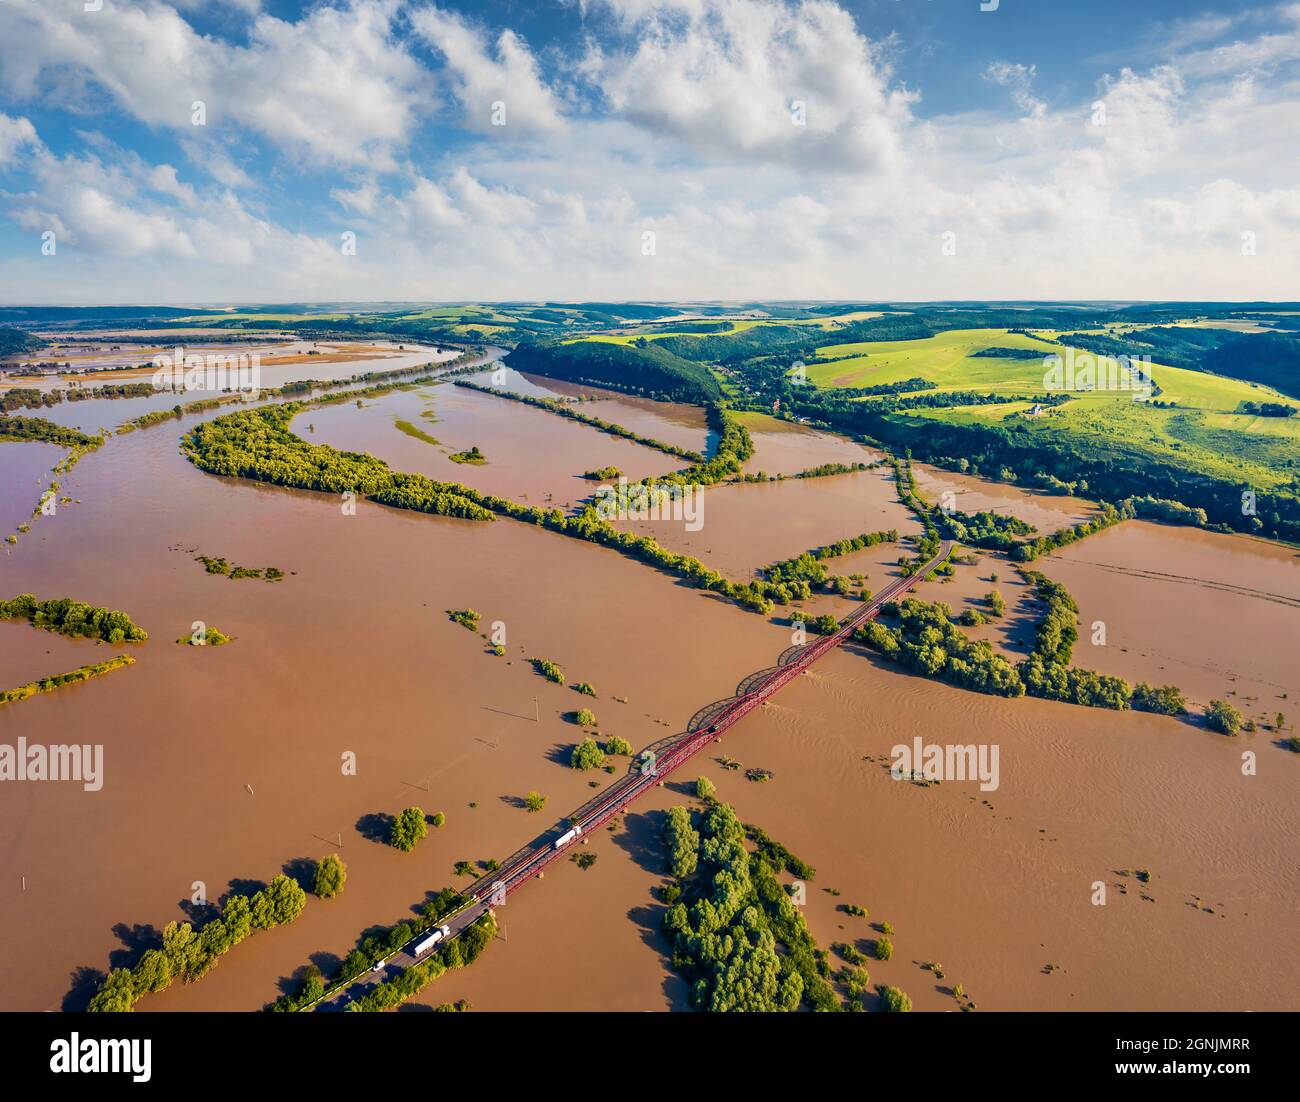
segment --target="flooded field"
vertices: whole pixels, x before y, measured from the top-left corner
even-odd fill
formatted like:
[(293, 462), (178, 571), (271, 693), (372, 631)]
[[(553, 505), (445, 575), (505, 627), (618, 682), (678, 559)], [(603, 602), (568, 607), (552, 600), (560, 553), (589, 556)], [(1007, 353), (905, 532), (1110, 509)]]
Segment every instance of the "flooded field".
[[(631, 480), (673, 472), (686, 464), (682, 459), (593, 429), (541, 409), (446, 383), (417, 390), (408, 389), (365, 402), (363, 408), (343, 403), (304, 413), (295, 422), (295, 430), (307, 439), (349, 451), (367, 452), (385, 460), (393, 469), (421, 473), (438, 480), (456, 482), (527, 504), (569, 507), (590, 496), (601, 482), (582, 478), (583, 473), (613, 464)], [(455, 462), (449, 457), (477, 446), (487, 461), (481, 464)], [(398, 429), (398, 420), (439, 441), (435, 445)]]
[[(308, 341), (281, 347), (255, 346), (195, 346), (187, 351), (203, 355), (253, 353), (262, 355), (259, 385), (268, 389), (307, 379), (338, 380), (374, 371), (406, 370), (428, 363), (443, 363), (459, 354), (456, 350), (412, 347), (398, 352), (397, 346), (376, 342), (364, 345), (313, 345)], [(218, 396), (223, 391), (199, 388), (178, 394), (166, 389), (143, 397), (106, 399), (92, 398), (63, 402), (33, 410), (17, 409), (14, 415), (38, 417), (91, 434), (108, 432), (144, 414), (191, 401)], [(38, 379), (11, 377), (0, 383), (0, 392), (15, 387), (28, 387), (47, 391), (57, 388), (68, 390), (73, 383), (85, 388), (149, 381), (154, 370), (116, 371), (66, 377), (49, 376)], [(324, 350), (321, 355), (306, 355), (314, 347)], [(171, 356), (175, 349), (161, 349), (162, 355)]]
[(954, 509), (968, 513), (986, 511), (1014, 516), (1036, 527), (1044, 535), (1089, 519), (1098, 511), (1094, 504), (1076, 497), (1053, 495), (1004, 483), (994, 482), (914, 462), (913, 473), (917, 488), (925, 500), (942, 504), (945, 494), (950, 494)]
[(716, 485), (702, 490), (702, 526), (696, 531), (687, 530), (680, 520), (618, 520), (619, 526), (650, 535), (668, 549), (693, 556), (733, 578), (744, 579), (757, 569), (825, 543), (871, 531), (895, 529), (902, 535), (920, 533), (921, 525), (898, 499), (891, 468), (882, 468), (833, 476), (765, 483)]
[[(686, 777), (708, 776), (745, 821), (757, 823), (816, 868), (804, 913), (820, 945), (846, 940), (869, 952), (882, 920), (895, 927), (893, 959), (867, 963), (873, 981), (901, 986), (920, 1010), (956, 1010), (951, 987), (960, 982), (980, 1010), (1294, 1009), (1297, 973), (1288, 933), (1300, 884), (1290, 850), (1300, 819), (1286, 753), (1252, 741), (1269, 766), (1252, 779), (1241, 776), (1239, 749), (1220, 736), (1184, 731), (1175, 721), (1132, 713), (1120, 715), (1031, 700), (1006, 702), (908, 678), (858, 654), (834, 654), (751, 720), (720, 751), (774, 772), (774, 780), (759, 785), (706, 759), (690, 765)], [(662, 908), (649, 889), (667, 880), (654, 834), (659, 821), (648, 803), (628, 817), (628, 829), (590, 841), (600, 859), (587, 874), (566, 866), (541, 891), (522, 893), (505, 909), (510, 942), (493, 948), (472, 970), (440, 980), (432, 1002), (467, 997), (475, 1009), (662, 1009), (684, 997), (657, 931)], [(922, 787), (888, 776), (890, 749), (918, 735), (931, 742), (994, 742), (1000, 746), (1000, 788), (986, 794), (973, 782)], [(605, 978), (612, 941), (628, 975), (648, 977), (635, 998)], [(692, 799), (671, 782), (654, 804), (692, 804)], [(1105, 906), (1092, 904), (1096, 880), (1108, 886)], [(869, 918), (850, 918), (839, 905), (866, 906)], [(923, 966), (941, 962), (945, 978), (939, 981)]]
[[(201, 981), (143, 999), (138, 1010), (253, 1010), (276, 998), (308, 959), (328, 967), (367, 928), (400, 920), (455, 877), (455, 862), (500, 859), (545, 832), (614, 776), (568, 767), (578, 707), (637, 748), (676, 730), (790, 645), (785, 609), (765, 619), (612, 552), (512, 521), (465, 522), (361, 505), (349, 516), (334, 497), (208, 477), (178, 455), (178, 436), (209, 413), (111, 439), (62, 481), (81, 504), (39, 521), (0, 563), (0, 593), (66, 596), (125, 610), (151, 634), (146, 645), (114, 648), (0, 623), (1, 671), (12, 684), (127, 651), (138, 663), (90, 683), (0, 707), (0, 737), (56, 744), (84, 731), (106, 748), (103, 791), (39, 782), (10, 786), (0, 807), (0, 926), (23, 933), (0, 944), (0, 1006), (51, 1011), (84, 1005), (97, 971), (128, 961), (170, 921), (207, 913), (192, 901), (200, 883), (207, 898), (335, 851), (348, 863), (348, 889), (331, 902), (312, 898), (297, 923), (248, 938)], [(426, 1007), (465, 996), (475, 1009), (683, 1009), (687, 992), (667, 961), (653, 888), (663, 882), (658, 811), (689, 800), (686, 783), (707, 774), (738, 811), (818, 868), (805, 911), (817, 940), (871, 943), (870, 920), (896, 927), (894, 960), (869, 965), (873, 981), (901, 985), (921, 1009), (952, 1009), (955, 981), (984, 1009), (1294, 1008), (1297, 974), (1290, 939), (1295, 907), (1296, 759), (1264, 732), (1233, 741), (1173, 719), (985, 697), (903, 674), (856, 649), (835, 653), (586, 845), (599, 859), (589, 871), (564, 861), (501, 908), (502, 936), (472, 968), (442, 978), (415, 1002)], [(1034, 564), (1072, 589), (1081, 609), (1080, 665), (1182, 685), (1190, 693), (1253, 692), (1261, 712), (1276, 709), (1267, 693), (1300, 691), (1286, 639), (1297, 638), (1295, 553), (1244, 539), (1130, 522)], [(536, 504), (579, 499), (582, 470), (613, 462), (635, 477), (680, 468), (682, 461), (511, 401), (444, 384), (304, 411), (293, 425), (302, 436)], [(824, 478), (709, 488), (702, 531), (646, 523), (657, 539), (735, 577), (822, 543), (882, 527), (919, 532), (885, 468)], [(998, 790), (957, 782), (926, 788), (891, 779), (881, 759), (910, 738), (1001, 746)], [(1025, 586), (999, 556), (980, 555), (950, 582), (921, 583), (919, 596), (972, 607), (995, 585), (1008, 600), (1007, 624), (976, 628), (1015, 653)], [(758, 461), (771, 471), (874, 459), (869, 450), (825, 434), (753, 426)], [(700, 413), (612, 396), (581, 408), (663, 440), (704, 439)], [(4, 515), (30, 512), (57, 448), (1, 444)], [(413, 803), (448, 820), (408, 855), (379, 842), (383, 818)], [(1084, 504), (961, 478), (962, 509), (983, 495), (1039, 509), (1044, 531)], [(883, 544), (829, 563), (833, 573), (863, 573), (876, 591), (891, 578), (900, 548)], [(446, 614), (467, 607), (507, 630), (504, 658)], [(206, 574), (197, 554), (287, 572), (279, 583)], [(219, 650), (176, 645), (199, 621), (235, 637)], [(775, 774), (757, 784), (715, 762), (724, 753)], [(530, 656), (558, 662), (566, 687), (536, 675)], [(478, 444), (488, 464), (452, 464), (447, 453)], [(1091, 619), (1107, 620), (1107, 648), (1086, 644)], [(1259, 753), (1258, 776), (1242, 777), (1240, 751)], [(853, 603), (823, 596), (814, 606), (843, 615)], [(437, 446), (397, 430), (398, 418), (438, 439)], [(549, 797), (540, 815), (521, 806), (530, 790)], [(1096, 880), (1109, 885), (1106, 907), (1089, 902)], [(835, 909), (849, 902), (870, 908), (869, 921)], [(583, 679), (597, 689), (594, 701), (566, 686)], [(938, 982), (920, 965), (938, 960), (948, 979)]]
[[(1159, 684), (1174, 683), (1202, 705), (1214, 697), (1229, 700), (1247, 717), (1271, 720), (1279, 710), (1300, 721), (1300, 555), (1294, 549), (1246, 538), (1133, 520), (1057, 553), (1042, 563), (1042, 571), (1067, 586), (1080, 608), (1081, 631), (1075, 660), (1102, 671)], [(1104, 642), (1092, 643), (1092, 625), (1104, 626)]]

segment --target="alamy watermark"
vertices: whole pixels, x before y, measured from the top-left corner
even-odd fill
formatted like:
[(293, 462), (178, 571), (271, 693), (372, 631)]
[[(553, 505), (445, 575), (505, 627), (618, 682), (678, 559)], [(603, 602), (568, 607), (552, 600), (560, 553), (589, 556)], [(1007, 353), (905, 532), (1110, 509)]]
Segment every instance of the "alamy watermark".
[(630, 485), (625, 477), (620, 477), (617, 485), (601, 485), (595, 493), (595, 508), (601, 520), (670, 520), (682, 523), (686, 531), (699, 531), (703, 526), (704, 496), (699, 485), (657, 484), (650, 486), (639, 483)]
[(0, 781), (66, 781), (81, 782), (85, 791), (94, 792), (101, 790), (103, 785), (103, 744), (83, 744), (57, 745), (28, 744), (26, 737), (20, 736), (16, 745), (0, 742)]
[(260, 354), (243, 352), (238, 353), (228, 352), (203, 354), (186, 353), (184, 347), (178, 346), (169, 354), (161, 354), (152, 360), (154, 371), (152, 382), (156, 389), (217, 392), (242, 392), (256, 398), (261, 388), (261, 373)]
[(891, 776), (897, 780), (953, 781), (979, 780), (981, 792), (997, 791), (1000, 781), (999, 761), (1000, 749), (997, 744), (968, 744), (964, 745), (924, 743), (920, 736), (915, 736), (911, 745), (899, 744), (891, 748)]

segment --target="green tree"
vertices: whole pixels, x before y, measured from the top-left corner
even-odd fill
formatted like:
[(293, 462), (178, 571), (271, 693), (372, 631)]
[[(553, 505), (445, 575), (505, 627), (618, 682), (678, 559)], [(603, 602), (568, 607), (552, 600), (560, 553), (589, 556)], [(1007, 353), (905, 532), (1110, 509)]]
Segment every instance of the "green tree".
[(910, 1012), (912, 1008), (912, 1003), (909, 997), (899, 988), (892, 986), (878, 987), (883, 1009), (887, 1012)]
[(664, 836), (669, 848), (669, 861), (671, 874), (678, 879), (685, 879), (693, 874), (697, 866), (700, 835), (692, 826), (690, 814), (685, 807), (675, 807), (669, 810), (664, 830)]
[(439, 828), (444, 825), (446, 821), (446, 815), (440, 811), (433, 814), (431, 821), (434, 828)]
[(164, 953), (156, 949), (150, 949), (143, 954), (133, 970), (134, 991), (137, 998), (143, 994), (160, 992), (168, 987), (172, 980), (172, 970), (170, 962)]
[(626, 756), (631, 754), (633, 749), (630, 743), (626, 740), (618, 736), (609, 735), (604, 744), (604, 753), (611, 756)]
[(702, 776), (697, 779), (695, 787), (696, 796), (701, 799), (707, 799), (713, 796), (716, 792), (716, 786), (709, 778)]
[(131, 1012), (136, 994), (134, 980), (130, 969), (118, 968), (112, 970), (90, 1000), (87, 1007), (89, 1013)]
[(876, 940), (874, 948), (875, 955), (878, 960), (887, 961), (891, 959), (893, 950), (892, 943), (887, 936), (882, 936)]
[(424, 810), (414, 806), (403, 809), (393, 821), (389, 842), (396, 848), (404, 852), (410, 852), (419, 840), (423, 839), (428, 834)]
[(318, 897), (325, 898), (331, 898), (343, 890), (346, 878), (346, 867), (337, 854), (331, 854), (320, 861), (317, 865), (313, 890)]
[(548, 797), (536, 791), (530, 791), (525, 798), (525, 806), (530, 813), (542, 811), (547, 801)]
[(579, 725), (585, 727), (591, 727), (598, 726), (598, 721), (594, 712), (587, 708), (583, 708), (576, 713), (575, 722)]
[(571, 767), (582, 771), (591, 768), (598, 768), (604, 764), (604, 754), (595, 740), (589, 737), (574, 747), (571, 756)]

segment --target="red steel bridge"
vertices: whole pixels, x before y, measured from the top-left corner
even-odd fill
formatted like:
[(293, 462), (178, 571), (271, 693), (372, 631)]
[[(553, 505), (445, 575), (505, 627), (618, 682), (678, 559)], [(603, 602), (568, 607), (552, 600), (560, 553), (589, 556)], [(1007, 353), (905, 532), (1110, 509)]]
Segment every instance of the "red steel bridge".
[[(952, 553), (954, 541), (943, 541), (934, 557), (911, 575), (897, 577), (845, 619), (836, 632), (784, 651), (776, 666), (752, 675), (742, 683), (736, 695), (698, 711), (684, 732), (666, 737), (640, 752), (626, 777), (601, 793), (566, 818), (562, 833), (524, 847), (464, 892), (469, 902), (446, 921), (452, 938), (530, 881), (541, 876), (550, 864), (568, 856), (572, 848), (665, 778), (810, 667), (826, 653), (848, 640), (858, 629), (877, 616), (884, 604), (899, 599)], [(361, 994), (375, 982), (417, 962), (409, 952), (416, 939), (383, 962), (381, 967), (327, 994), (322, 1002), (335, 1003), (333, 1010)]]

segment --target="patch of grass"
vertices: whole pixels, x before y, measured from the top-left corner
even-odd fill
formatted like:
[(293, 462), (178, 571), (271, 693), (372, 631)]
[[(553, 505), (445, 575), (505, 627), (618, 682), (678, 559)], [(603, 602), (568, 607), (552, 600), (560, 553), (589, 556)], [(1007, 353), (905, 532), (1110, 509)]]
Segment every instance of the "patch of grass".
[(411, 422), (400, 418), (394, 418), (394, 425), (401, 432), (409, 436), (433, 445), (440, 445), (440, 441)]

